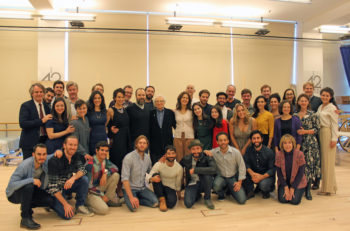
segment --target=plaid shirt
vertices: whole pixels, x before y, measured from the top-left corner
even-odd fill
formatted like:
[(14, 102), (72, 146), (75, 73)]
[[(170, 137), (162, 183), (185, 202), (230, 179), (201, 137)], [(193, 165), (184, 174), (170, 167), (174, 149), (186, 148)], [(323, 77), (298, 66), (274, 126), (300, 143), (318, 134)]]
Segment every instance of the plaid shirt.
[(63, 191), (65, 182), (69, 179), (76, 173), (81, 170), (85, 176), (86, 172), (85, 167), (81, 160), (81, 156), (77, 154), (74, 154), (71, 159), (71, 161), (69, 164), (68, 158), (67, 160), (65, 153), (61, 158), (53, 157), (49, 160), (48, 167), (48, 175), (49, 181), (48, 185), (47, 192), (52, 195), (56, 194), (57, 192), (61, 192)]
[(92, 193), (101, 196), (105, 195), (103, 194), (105, 193), (101, 191), (99, 187), (100, 185), (100, 180), (106, 169), (107, 171), (107, 177), (108, 177), (114, 173), (118, 172), (118, 168), (111, 161), (107, 159), (104, 160), (100, 163), (96, 156), (97, 155), (95, 155), (92, 160), (89, 161), (87, 167), (86, 165), (88, 180), (89, 178), (89, 193)]

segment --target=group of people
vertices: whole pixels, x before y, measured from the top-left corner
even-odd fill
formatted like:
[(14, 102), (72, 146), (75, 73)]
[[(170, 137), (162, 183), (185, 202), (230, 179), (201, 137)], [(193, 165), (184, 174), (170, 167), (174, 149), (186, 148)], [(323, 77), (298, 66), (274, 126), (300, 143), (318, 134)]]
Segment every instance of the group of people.
[[(320, 98), (313, 95), (314, 86), (310, 81), (303, 85), (304, 92), (297, 97), (293, 89), (286, 89), (281, 100), (279, 93), (271, 94), (271, 87), (265, 84), (261, 88), (261, 95), (256, 97), (252, 105), (252, 91), (244, 88), (241, 92), (241, 101), (235, 98), (236, 86), (228, 85), (225, 91), (216, 93), (216, 105), (208, 104), (210, 93), (206, 88), (200, 91), (196, 100), (194, 85), (189, 85), (180, 93), (174, 111), (165, 107), (165, 97), (155, 96), (155, 88), (151, 86), (135, 89), (136, 102), (131, 102), (133, 87), (128, 85), (113, 92), (113, 99), (106, 109), (103, 85), (99, 83), (93, 86), (88, 101), (78, 98), (78, 84), (71, 81), (66, 84), (68, 97), (64, 96), (65, 82), (54, 81), (53, 88), (45, 88), (39, 83), (32, 84), (29, 91), (32, 99), (21, 105), (19, 119), (22, 130), (20, 141), (24, 159), (12, 175), (6, 191), (9, 202), (21, 204), (21, 227), (36, 229), (41, 226), (32, 219), (32, 207), (43, 206), (53, 209), (61, 218), (71, 219), (77, 211), (88, 216), (108, 213), (108, 207), (120, 207), (123, 200), (130, 211), (136, 211), (139, 206), (159, 207), (161, 211), (173, 208), (181, 197), (181, 192), (184, 188), (184, 205), (190, 209), (204, 192), (204, 203), (210, 210), (215, 208), (211, 198), (212, 193), (216, 193), (219, 201), (224, 200), (226, 195), (231, 195), (239, 204), (243, 204), (257, 193), (261, 192), (262, 198), (267, 199), (275, 188), (276, 174), (278, 199), (282, 203), (299, 204), (304, 194), (308, 201), (312, 199), (311, 189), (318, 189), (322, 178), (320, 195), (330, 195), (336, 193), (335, 169), (335, 158), (339, 111), (335, 102), (333, 89), (327, 87), (322, 89)], [(68, 203), (74, 191), (76, 200), (75, 209)]]

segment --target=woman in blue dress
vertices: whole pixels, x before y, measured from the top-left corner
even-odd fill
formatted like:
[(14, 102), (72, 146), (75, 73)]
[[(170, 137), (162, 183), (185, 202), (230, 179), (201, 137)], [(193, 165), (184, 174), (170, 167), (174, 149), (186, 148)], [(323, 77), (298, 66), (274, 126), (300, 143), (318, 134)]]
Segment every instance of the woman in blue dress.
[(67, 112), (67, 107), (63, 98), (56, 98), (53, 104), (51, 113), (53, 116), (52, 120), (49, 120), (45, 125), (48, 138), (46, 142), (47, 148), (47, 152), (51, 154), (52, 153), (56, 150), (62, 148), (65, 137), (75, 131), (74, 126), (70, 125), (69, 125), (68, 121)]
[(89, 122), (90, 128), (90, 138), (89, 149), (90, 155), (94, 155), (95, 153), (95, 148), (96, 144), (100, 141), (107, 141), (106, 125), (107, 119), (107, 112), (105, 104), (104, 96), (98, 91), (93, 91), (88, 101), (88, 114), (87, 114)]

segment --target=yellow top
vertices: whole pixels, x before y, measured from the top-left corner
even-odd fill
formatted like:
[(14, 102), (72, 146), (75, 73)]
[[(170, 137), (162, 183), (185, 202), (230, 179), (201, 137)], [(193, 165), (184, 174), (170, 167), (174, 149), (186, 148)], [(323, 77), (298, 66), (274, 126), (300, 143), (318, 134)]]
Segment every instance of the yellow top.
[(266, 135), (267, 133), (271, 139), (272, 138), (274, 134), (274, 119), (273, 114), (268, 111), (265, 110), (263, 113), (259, 113), (256, 119), (257, 127), (259, 131)]

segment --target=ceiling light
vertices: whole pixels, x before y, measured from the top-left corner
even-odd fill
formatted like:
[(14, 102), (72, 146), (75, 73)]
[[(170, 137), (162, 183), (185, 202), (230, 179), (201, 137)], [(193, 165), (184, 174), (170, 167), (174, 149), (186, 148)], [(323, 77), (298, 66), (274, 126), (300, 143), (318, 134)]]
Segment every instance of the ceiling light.
[(238, 21), (222, 21), (221, 24), (224, 27), (242, 28), (249, 28), (258, 29), (262, 29), (269, 24), (267, 23), (260, 22), (256, 22)]
[(312, 2), (312, 0), (272, 0), (272, 1), (287, 2), (298, 3), (311, 4)]
[(43, 11), (45, 12), (40, 12), (42, 15), (42, 20), (64, 21), (95, 21), (95, 16), (91, 14), (75, 13), (57, 12), (47, 11)]
[(350, 28), (346, 26), (327, 25), (323, 25), (318, 28), (320, 33), (331, 33), (342, 34), (346, 34), (350, 32)]
[(19, 11), (0, 11), (0, 19), (33, 19), (32, 14), (31, 12)]
[(213, 26), (215, 21), (211, 19), (206, 19), (190, 18), (172, 17), (168, 18), (166, 20), (167, 25), (168, 24), (173, 24), (190, 25), (194, 25), (209, 26)]

